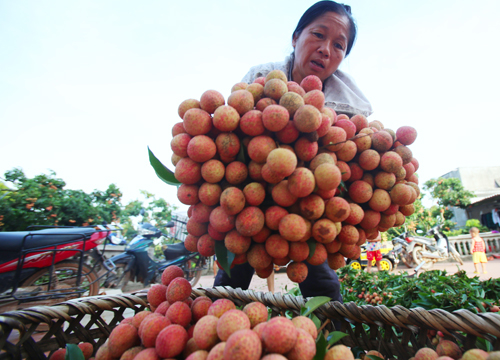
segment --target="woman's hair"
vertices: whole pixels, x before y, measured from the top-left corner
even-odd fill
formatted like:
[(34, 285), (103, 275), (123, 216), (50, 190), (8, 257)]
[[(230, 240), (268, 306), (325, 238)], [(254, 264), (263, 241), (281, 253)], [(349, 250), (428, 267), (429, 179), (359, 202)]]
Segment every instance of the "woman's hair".
[(328, 12), (333, 12), (348, 18), (350, 26), (349, 27), (349, 37), (346, 52), (346, 57), (350, 52), (355, 41), (357, 29), (354, 19), (351, 14), (351, 9), (349, 5), (342, 4), (329, 0), (319, 1), (306, 10), (300, 19), (292, 36), (292, 40), (300, 35), (301, 32), (312, 22), (322, 15)]
[(479, 234), (479, 229), (476, 227), (471, 227), (469, 231), (471, 234)]

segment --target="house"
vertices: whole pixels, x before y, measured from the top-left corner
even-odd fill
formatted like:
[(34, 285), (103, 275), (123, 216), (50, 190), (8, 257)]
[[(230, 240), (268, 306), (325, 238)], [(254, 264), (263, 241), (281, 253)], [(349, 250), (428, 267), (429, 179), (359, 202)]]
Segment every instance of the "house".
[[(491, 216), (492, 212), (496, 209), (500, 210), (500, 166), (495, 166), (491, 167), (460, 167), (442, 176), (444, 178), (459, 178), (464, 188), (474, 193), (475, 197), (471, 199), (471, 205), (465, 210), (457, 208), (451, 208), (455, 216), (452, 220), (456, 222), (458, 227), (463, 227), (468, 219), (476, 219), (481, 220), (483, 224), (486, 224), (486, 218)], [(493, 230), (495, 227), (488, 226)]]

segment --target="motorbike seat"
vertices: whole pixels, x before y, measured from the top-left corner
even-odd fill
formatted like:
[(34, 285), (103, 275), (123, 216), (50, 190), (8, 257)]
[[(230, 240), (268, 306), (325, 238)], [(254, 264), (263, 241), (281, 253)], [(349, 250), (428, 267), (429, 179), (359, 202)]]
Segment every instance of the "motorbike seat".
[(168, 248), (164, 250), (164, 254), (166, 259), (169, 260), (173, 260), (182, 256), (184, 256), (190, 254), (191, 252), (186, 249), (184, 243), (179, 243), (174, 244), (166, 246)]
[[(8, 261), (19, 256), (20, 251), (51, 246), (55, 246), (57, 244), (68, 243), (76, 241), (80, 241), (84, 239), (88, 240), (95, 231), (93, 228), (50, 228), (42, 230), (28, 231), (4, 232), (0, 232), (0, 262)], [(24, 245), (23, 244), (23, 239), (25, 238)]]

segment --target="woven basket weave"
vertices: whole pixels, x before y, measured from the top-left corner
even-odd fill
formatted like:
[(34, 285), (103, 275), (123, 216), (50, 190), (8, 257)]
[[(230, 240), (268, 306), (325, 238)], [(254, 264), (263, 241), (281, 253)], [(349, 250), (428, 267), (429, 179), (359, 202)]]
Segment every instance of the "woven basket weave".
[[(378, 350), (389, 358), (406, 359), (412, 357), (417, 350), (423, 347), (433, 347), (427, 335), (428, 330), (441, 330), (445, 335), (460, 341), (465, 349), (474, 348), (478, 337), (490, 341), (495, 350), (500, 350), (500, 315), (489, 313), (477, 315), (465, 310), (461, 310), (451, 313), (438, 309), (428, 311), (420, 308), (409, 309), (399, 306), (388, 308), (384, 306), (358, 306), (353, 303), (342, 304), (338, 302), (330, 302), (320, 307), (314, 312), (329, 332), (334, 330), (333, 322), (340, 323), (340, 331), (350, 334), (339, 342), (351, 347), (358, 347), (365, 350)], [(45, 359), (54, 351), (70, 343), (89, 342), (93, 344), (95, 350), (105, 342), (111, 331), (122, 319), (145, 309), (147, 305), (146, 292), (139, 292), (132, 295), (104, 296), (77, 299), (52, 306), (31, 308), (0, 315), (0, 359)], [(214, 300), (222, 298), (231, 299), (238, 307), (254, 301), (260, 302), (272, 309), (272, 316), (288, 314), (294, 316), (299, 314), (307, 299), (292, 296), (221, 287), (192, 289), (192, 297), (207, 296)], [(48, 331), (37, 333), (37, 327), (43, 323), (48, 324)]]

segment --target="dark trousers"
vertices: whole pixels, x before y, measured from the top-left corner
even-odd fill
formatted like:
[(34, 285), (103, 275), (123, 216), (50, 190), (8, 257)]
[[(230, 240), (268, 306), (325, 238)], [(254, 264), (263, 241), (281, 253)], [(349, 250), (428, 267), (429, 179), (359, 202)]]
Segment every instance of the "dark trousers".
[[(303, 297), (308, 297), (325, 296), (329, 297), (334, 301), (338, 301), (342, 302), (342, 297), (340, 293), (340, 284), (336, 272), (328, 266), (327, 260), (323, 264), (316, 266), (311, 265), (305, 262), (308, 268), (308, 275), (305, 281), (299, 284), (300, 289)], [(240, 288), (247, 291), (254, 273), (254, 269), (247, 263), (234, 266), (231, 270), (231, 278), (220, 268), (214, 282), (214, 286), (229, 286), (233, 288)]]

